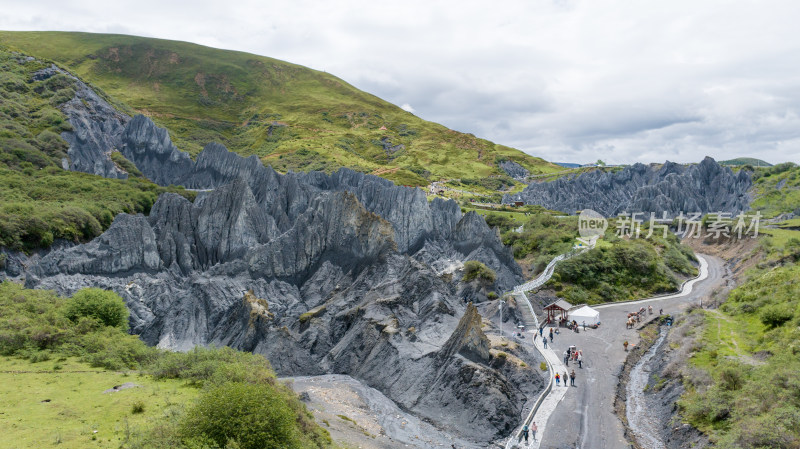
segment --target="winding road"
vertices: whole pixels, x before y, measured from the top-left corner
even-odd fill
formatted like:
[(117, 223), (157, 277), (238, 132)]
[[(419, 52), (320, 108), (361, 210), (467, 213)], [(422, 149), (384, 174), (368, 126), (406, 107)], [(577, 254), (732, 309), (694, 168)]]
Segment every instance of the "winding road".
[(723, 281), (725, 270), (723, 261), (715, 257), (697, 254), (701, 264), (701, 272), (699, 277), (686, 283), (681, 291), (673, 295), (645, 299), (633, 302), (597, 306), (602, 324), (598, 329), (588, 329), (579, 333), (561, 332), (548, 347), (553, 349), (554, 353), (544, 352), (549, 359), (556, 357), (554, 369), (564, 371), (563, 363), (560, 356), (568, 346), (573, 345), (582, 350), (584, 356), (583, 369), (571, 364), (567, 370), (576, 369), (576, 387), (554, 387), (534, 419), (539, 427), (538, 439), (523, 448), (570, 449), (628, 449), (631, 445), (625, 440), (623, 425), (615, 413), (613, 405), (618, 381), (626, 355), (622, 343), (626, 340), (637, 345), (639, 338), (637, 329), (626, 329), (624, 324), (628, 312), (638, 311), (640, 307), (652, 305), (656, 315), (661, 308), (664, 314), (679, 314), (690, 305), (710, 295)]

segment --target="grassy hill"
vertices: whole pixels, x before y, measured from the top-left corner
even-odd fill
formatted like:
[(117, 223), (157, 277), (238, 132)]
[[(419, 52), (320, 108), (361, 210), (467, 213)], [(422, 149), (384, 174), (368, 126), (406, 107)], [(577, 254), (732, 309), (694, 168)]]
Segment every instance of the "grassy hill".
[[(107, 179), (88, 174), (66, 171), (61, 168), (61, 159), (65, 156), (68, 145), (58, 134), (71, 128), (64, 115), (56, 106), (73, 96), (72, 80), (65, 76), (56, 76), (44, 81), (31, 81), (31, 74), (47, 65), (39, 61), (31, 60), (5, 50), (0, 45), (0, 181), (0, 247), (24, 250), (50, 246), (56, 238), (82, 242), (97, 236), (110, 225), (115, 215), (121, 212), (147, 212), (161, 192), (176, 191), (193, 198), (193, 193), (174, 188), (163, 188), (143, 179), (132, 178), (128, 180)], [(0, 255), (1, 268), (4, 255)]]
[(382, 176), (401, 184), (425, 185), (431, 180), (458, 178), (483, 178), (503, 173), (497, 167), (496, 160), (511, 159), (534, 173), (558, 172), (559, 167), (511, 148), (500, 145), (423, 120), (377, 97), (359, 90), (335, 76), (271, 58), (240, 52), (216, 49), (188, 43), (130, 36), (63, 32), (0, 32), (1, 44), (39, 58), (51, 60), (99, 88), (117, 102), (117, 106), (129, 113), (143, 113), (168, 130), (179, 149), (196, 154), (210, 141), (218, 141), (244, 156), (254, 154), (278, 170), (334, 170), (342, 166)]
[(800, 271), (797, 262), (800, 258), (800, 231), (768, 229), (752, 254), (741, 254), (736, 258), (745, 261), (753, 257), (758, 263), (746, 271), (735, 289), (716, 298), (723, 301), (719, 309), (698, 309), (691, 313), (700, 315), (702, 326), (689, 334), (691, 338), (683, 344), (690, 347), (689, 366), (680, 372), (686, 390), (679, 403), (683, 420), (707, 433), (717, 448), (800, 448), (800, 385), (797, 374), (800, 369)]
[(787, 213), (800, 213), (800, 167), (793, 163), (787, 162), (767, 168), (755, 168), (753, 177), (754, 183), (754, 200), (751, 204), (751, 208), (761, 212), (765, 218), (772, 218)]
[(0, 288), (0, 360), (0, 439), (0, 448), (37, 448), (53, 446), (68, 448), (195, 449), (250, 448), (322, 449), (335, 447), (327, 431), (315, 424), (312, 414), (292, 391), (277, 379), (264, 356), (223, 348), (197, 348), (187, 353), (175, 353), (146, 346), (137, 336), (128, 334), (128, 312), (122, 299), (113, 292), (96, 289), (80, 290), (70, 298), (59, 297), (52, 291), (26, 289), (12, 282), (1, 282)]
[(735, 166), (751, 165), (755, 167), (770, 167), (773, 165), (765, 161), (754, 158), (742, 157), (729, 160), (722, 161), (718, 162), (722, 165)]

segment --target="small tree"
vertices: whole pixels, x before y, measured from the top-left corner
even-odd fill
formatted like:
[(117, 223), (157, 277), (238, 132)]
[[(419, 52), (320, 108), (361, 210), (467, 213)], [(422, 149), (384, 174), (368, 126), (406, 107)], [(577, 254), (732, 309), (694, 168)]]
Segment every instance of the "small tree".
[(208, 389), (202, 393), (197, 403), (187, 411), (179, 430), (185, 440), (210, 440), (221, 448), (232, 443), (243, 449), (271, 449), (300, 448), (305, 446), (296, 427), (297, 416), (288, 403), (285, 395), (276, 390), (274, 386), (267, 384), (258, 385), (230, 382)]
[(129, 313), (122, 298), (112, 291), (108, 291), (97, 288), (85, 288), (75, 293), (67, 302), (65, 310), (65, 316), (72, 321), (76, 322), (82, 317), (89, 317), (97, 320), (106, 326), (116, 327), (127, 331)]
[(793, 318), (793, 312), (787, 304), (781, 304), (777, 305), (765, 306), (760, 314), (760, 319), (762, 323), (772, 328), (780, 326)]
[(470, 282), (476, 279), (483, 285), (486, 286), (493, 284), (496, 279), (496, 272), (479, 261), (465, 261), (464, 268), (464, 274), (462, 280), (465, 282)]

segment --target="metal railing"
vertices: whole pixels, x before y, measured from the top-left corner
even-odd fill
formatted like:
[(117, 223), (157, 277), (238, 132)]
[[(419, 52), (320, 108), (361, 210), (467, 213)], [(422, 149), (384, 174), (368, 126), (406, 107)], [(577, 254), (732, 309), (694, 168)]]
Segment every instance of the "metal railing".
[(550, 261), (540, 276), (526, 283), (514, 287), (513, 293), (520, 293), (534, 290), (540, 287), (550, 279), (554, 273), (555, 265), (559, 262), (570, 258), (588, 249), (589, 248), (578, 250), (573, 250), (567, 253), (562, 254), (555, 257)]
[[(553, 275), (556, 264), (573, 256), (591, 248), (585, 248), (577, 251), (573, 250), (567, 253), (562, 254), (553, 258), (539, 277), (533, 280), (515, 287), (510, 294), (516, 297), (522, 297), (536, 323), (537, 330), (539, 326), (539, 321), (531, 303), (525, 292), (537, 289), (546, 283)], [(524, 420), (522, 426), (511, 435), (506, 443), (506, 449), (512, 449), (519, 441), (523, 425), (529, 425), (544, 400), (552, 389), (552, 385), (554, 381), (552, 376), (548, 374), (549, 381), (544, 391), (539, 395), (532, 408)], [(539, 347), (535, 344), (533, 345), (544, 359), (547, 365), (549, 373), (553, 373), (553, 368), (551, 363)]]
[[(552, 389), (554, 381), (553, 377), (548, 374), (549, 380), (548, 384), (544, 391), (540, 394), (531, 410), (525, 419), (519, 429), (512, 433), (505, 445), (505, 449), (513, 449), (515, 444), (519, 442), (523, 426), (530, 424), (539, 408), (546, 397)], [(707, 266), (707, 262), (703, 257), (699, 257), (700, 267), (698, 275), (690, 279), (685, 280), (681, 285), (677, 292), (682, 292), (687, 283), (703, 278), (703, 271)], [(585, 249), (575, 252), (567, 253), (553, 259), (548, 267), (554, 266), (557, 262), (568, 258), (585, 250)], [(642, 298), (637, 300), (612, 302), (595, 305), (592, 307), (603, 307), (620, 304), (641, 302)], [(553, 368), (551, 363), (535, 343), (534, 346), (544, 358), (548, 368), (548, 373), (553, 373)], [(534, 312), (531, 304), (524, 292), (520, 292), (520, 296), (522, 296), (527, 304), (530, 311)], [(643, 299), (648, 300), (658, 298), (664, 296), (669, 296), (677, 294), (674, 292)], [(532, 313), (536, 321), (538, 326), (538, 319), (534, 313)], [(513, 289), (515, 294), (517, 289)], [(551, 271), (550, 276), (553, 276)]]

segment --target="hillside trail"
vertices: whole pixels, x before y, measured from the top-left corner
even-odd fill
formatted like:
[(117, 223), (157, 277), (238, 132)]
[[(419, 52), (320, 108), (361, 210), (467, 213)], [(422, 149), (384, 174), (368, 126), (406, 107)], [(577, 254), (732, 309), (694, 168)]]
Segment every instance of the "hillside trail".
[(731, 319), (716, 309), (707, 309), (706, 312), (709, 313), (715, 317), (717, 325), (717, 339), (719, 344), (729, 348), (732, 352), (736, 354), (736, 358), (742, 362), (749, 365), (754, 366), (762, 365), (764, 362), (757, 360), (745, 350), (741, 349), (738, 342), (738, 337), (732, 328), (729, 330), (730, 342), (722, 338), (723, 333), (722, 326), (722, 320), (731, 324)]

